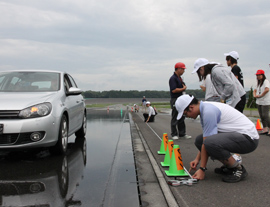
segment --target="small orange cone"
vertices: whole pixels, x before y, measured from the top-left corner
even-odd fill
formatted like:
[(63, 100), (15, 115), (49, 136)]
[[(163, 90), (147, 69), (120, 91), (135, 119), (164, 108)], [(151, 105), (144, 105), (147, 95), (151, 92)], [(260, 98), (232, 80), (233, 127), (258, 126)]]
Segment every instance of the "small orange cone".
[(173, 150), (173, 146), (174, 146), (173, 140), (169, 140), (167, 145), (166, 154), (165, 152), (164, 162), (161, 162), (161, 166), (165, 167), (169, 167), (170, 166), (170, 162)]
[(165, 170), (166, 175), (169, 176), (190, 176), (185, 172), (184, 168), (180, 151), (179, 145), (174, 145), (173, 150), (172, 156), (170, 162), (169, 170)]
[(161, 144), (160, 149), (157, 153), (161, 155), (165, 155), (166, 153), (167, 146), (168, 142), (168, 137), (167, 133), (163, 133), (163, 136)]
[(262, 130), (262, 125), (261, 127), (260, 119), (257, 119), (256, 129), (259, 131)]

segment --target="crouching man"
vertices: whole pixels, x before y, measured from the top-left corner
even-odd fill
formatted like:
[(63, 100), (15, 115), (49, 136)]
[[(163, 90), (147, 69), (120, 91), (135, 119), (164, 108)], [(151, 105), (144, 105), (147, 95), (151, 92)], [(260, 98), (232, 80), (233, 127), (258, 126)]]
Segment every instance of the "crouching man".
[(148, 113), (143, 113), (143, 115), (145, 119), (144, 121), (147, 123), (148, 122), (154, 122), (155, 114), (156, 116), (154, 108), (152, 107), (150, 102), (148, 100), (146, 103), (147, 110), (148, 108)]
[[(257, 148), (259, 140), (259, 136), (254, 124), (244, 115), (232, 107), (226, 104), (215, 102), (205, 102), (199, 101), (191, 95), (182, 95), (176, 101), (175, 106), (178, 112), (177, 120), (183, 116), (196, 119), (199, 114), (203, 132), (204, 133), (196, 137), (195, 144), (199, 151), (196, 157), (190, 164), (191, 170), (196, 170), (192, 178), (204, 180), (207, 168), (206, 167), (209, 156), (213, 159), (219, 160), (223, 164), (220, 168), (216, 168), (215, 172), (223, 175), (222, 181), (232, 183), (238, 182), (245, 178), (248, 174), (245, 168), (232, 157), (231, 153), (247, 154), (253, 151)], [(200, 163), (199, 170), (195, 167)]]

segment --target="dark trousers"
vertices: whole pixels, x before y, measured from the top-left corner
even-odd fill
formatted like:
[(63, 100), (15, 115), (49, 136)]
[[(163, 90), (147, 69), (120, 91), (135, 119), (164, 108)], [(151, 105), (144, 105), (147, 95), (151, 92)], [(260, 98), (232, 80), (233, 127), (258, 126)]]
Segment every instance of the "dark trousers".
[(177, 120), (178, 111), (176, 109), (174, 105), (177, 99), (178, 98), (172, 98), (170, 101), (172, 111), (171, 124), (171, 136), (185, 136), (186, 134), (186, 128), (184, 120), (185, 120), (185, 118), (183, 115), (182, 118), (179, 120)]
[[(144, 118), (145, 118), (144, 122), (146, 122), (149, 116), (149, 114), (145, 113), (143, 113)], [(155, 115), (151, 115), (149, 121), (147, 122), (154, 122)]]
[(236, 108), (239, 112), (243, 113), (244, 108), (246, 103), (246, 94), (242, 96), (240, 101), (239, 101), (235, 107), (235, 110)]
[(262, 124), (264, 128), (266, 127), (270, 128), (269, 112), (269, 108), (270, 106), (268, 105), (257, 105), (259, 114), (262, 122)]
[(203, 143), (207, 152), (210, 157), (211, 155), (212, 159), (213, 159), (222, 160), (220, 161), (227, 160), (231, 155), (231, 153), (247, 154), (253, 151), (257, 148), (259, 140), (252, 140), (249, 136), (235, 132), (230, 132), (226, 133), (220, 133), (212, 135), (203, 140), (203, 135), (198, 135), (195, 141), (195, 145), (200, 152)]

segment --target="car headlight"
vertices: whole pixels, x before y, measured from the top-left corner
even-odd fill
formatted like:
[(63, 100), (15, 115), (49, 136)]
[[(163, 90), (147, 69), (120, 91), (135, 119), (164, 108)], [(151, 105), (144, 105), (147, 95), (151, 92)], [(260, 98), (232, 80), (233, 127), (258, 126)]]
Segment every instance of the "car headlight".
[(46, 116), (51, 113), (52, 105), (49, 103), (43, 103), (41, 104), (35, 105), (22, 110), (19, 114), (19, 117), (24, 118), (33, 118)]

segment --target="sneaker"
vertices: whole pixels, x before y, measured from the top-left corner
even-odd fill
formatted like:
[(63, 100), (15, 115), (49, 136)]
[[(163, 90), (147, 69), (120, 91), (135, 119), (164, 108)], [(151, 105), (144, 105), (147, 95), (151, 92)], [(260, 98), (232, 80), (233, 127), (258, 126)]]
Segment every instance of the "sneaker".
[(183, 135), (185, 136), (181, 136), (178, 138), (185, 139), (189, 139), (193, 138), (189, 135)]
[(241, 165), (242, 169), (234, 168), (233, 174), (229, 175), (223, 177), (222, 179), (224, 182), (233, 183), (238, 182), (244, 179), (248, 174), (246, 170), (243, 165)]
[(173, 136), (172, 139), (175, 139), (173, 140), (179, 139), (178, 136)]
[(228, 168), (224, 165), (223, 165), (219, 168), (215, 168), (214, 172), (218, 174), (226, 175), (230, 175), (233, 174), (234, 168)]

